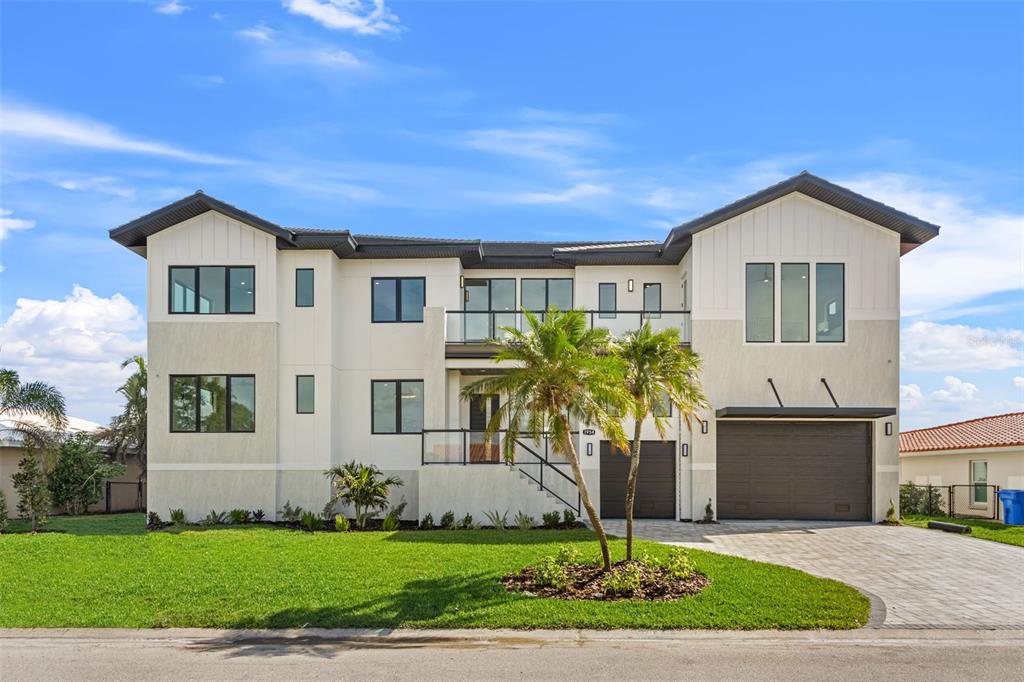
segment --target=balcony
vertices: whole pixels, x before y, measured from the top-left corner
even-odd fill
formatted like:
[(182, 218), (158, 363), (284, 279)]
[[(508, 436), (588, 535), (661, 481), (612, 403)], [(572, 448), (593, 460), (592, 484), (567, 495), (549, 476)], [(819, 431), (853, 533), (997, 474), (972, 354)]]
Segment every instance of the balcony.
[[(526, 329), (528, 324), (523, 313), (514, 311), (446, 311), (445, 318), (446, 357), (452, 358), (467, 357), (491, 357), (495, 352), (494, 341), (508, 336), (504, 328)], [(682, 343), (688, 345), (691, 341), (690, 311), (628, 311), (624, 310), (608, 311), (585, 310), (585, 314), (589, 327), (608, 329), (613, 337), (619, 337), (630, 331), (635, 331), (648, 322), (655, 332), (675, 327), (679, 330)], [(542, 317), (543, 313), (535, 313)]]

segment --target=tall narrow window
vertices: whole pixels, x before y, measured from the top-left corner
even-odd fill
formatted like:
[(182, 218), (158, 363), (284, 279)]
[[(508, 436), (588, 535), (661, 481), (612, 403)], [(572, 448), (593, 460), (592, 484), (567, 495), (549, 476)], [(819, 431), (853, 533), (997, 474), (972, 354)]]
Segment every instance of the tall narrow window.
[(661, 283), (645, 283), (643, 286), (643, 311), (645, 314), (645, 318), (661, 318)]
[(383, 322), (422, 322), (425, 303), (425, 278), (372, 278), (372, 321), (376, 323)]
[(169, 270), (169, 314), (253, 314), (255, 310), (255, 268), (251, 266), (171, 266)]
[(205, 314), (222, 314), (226, 312), (228, 289), (225, 282), (226, 268), (222, 267), (199, 267), (199, 289), (198, 312)]
[(423, 425), (424, 388), (422, 380), (374, 380), (371, 384), (371, 433), (378, 434), (421, 433)]
[(816, 342), (843, 342), (845, 338), (845, 304), (844, 263), (817, 263), (816, 268)]
[(315, 410), (315, 378), (311, 375), (298, 375), (296, 378), (296, 413), (301, 414), (313, 414)]
[(227, 305), (229, 313), (254, 313), (254, 267), (229, 267), (228, 272), (228, 301)]
[(781, 267), (781, 302), (780, 306), (781, 322), (781, 341), (786, 342), (809, 342), (809, 264), (783, 263)]
[(314, 270), (311, 268), (300, 268), (295, 270), (295, 307), (314, 307)]
[(170, 431), (175, 432), (250, 432), (255, 430), (255, 378), (250, 375), (171, 375), (170, 380)]
[(171, 287), (170, 298), (170, 313), (196, 313), (196, 267), (171, 267), (170, 272), (170, 283)]
[(768, 263), (747, 263), (746, 268), (746, 333), (745, 337), (747, 342), (770, 342), (774, 340), (774, 264)]
[(599, 310), (599, 318), (606, 319), (612, 319), (616, 318), (617, 301), (617, 285), (614, 283), (599, 283), (599, 300), (598, 304)]
[(987, 461), (970, 461), (970, 474), (972, 489), (971, 502), (973, 506), (988, 505)]

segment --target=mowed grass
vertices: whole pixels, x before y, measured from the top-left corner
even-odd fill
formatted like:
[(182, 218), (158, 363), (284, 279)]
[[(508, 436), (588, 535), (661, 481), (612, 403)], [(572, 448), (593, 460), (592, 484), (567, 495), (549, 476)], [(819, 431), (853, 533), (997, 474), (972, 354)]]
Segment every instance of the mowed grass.
[[(711, 578), (711, 586), (697, 596), (670, 602), (577, 602), (538, 598), (505, 591), (498, 579), (555, 551), (563, 544), (574, 545), (587, 556), (596, 556), (598, 548), (590, 531), (440, 531), (426, 532), (310, 533), (257, 526), (144, 533), (141, 514), (54, 519), (47, 528), (66, 531), (0, 536), (0, 627), (202, 627), (235, 628), (335, 627), (674, 628), (770, 629), (855, 628), (867, 622), (869, 601), (851, 587), (788, 568), (700, 551), (691, 552), (697, 568)], [(640, 541), (638, 551), (664, 557), (670, 547)], [(621, 559), (624, 542), (615, 539), (612, 552)]]
[(1024, 547), (1024, 526), (1011, 526), (999, 522), (986, 520), (946, 517), (933, 517), (913, 515), (902, 518), (903, 524), (926, 528), (929, 521), (939, 521), (970, 526), (972, 532), (966, 537), (973, 537), (996, 542)]

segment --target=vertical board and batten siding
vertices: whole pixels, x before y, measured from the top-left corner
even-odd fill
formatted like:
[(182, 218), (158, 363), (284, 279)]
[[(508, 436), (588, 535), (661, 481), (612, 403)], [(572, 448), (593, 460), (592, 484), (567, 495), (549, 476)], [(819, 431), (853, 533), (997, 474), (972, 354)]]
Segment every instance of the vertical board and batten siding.
[(899, 235), (893, 231), (872, 224), (799, 194), (791, 194), (694, 235), (692, 297), (695, 318), (714, 319), (742, 319), (744, 308), (744, 264), (748, 262), (808, 262), (812, 264), (818, 262), (841, 262), (846, 264), (846, 307), (848, 319), (897, 319), (899, 314)]

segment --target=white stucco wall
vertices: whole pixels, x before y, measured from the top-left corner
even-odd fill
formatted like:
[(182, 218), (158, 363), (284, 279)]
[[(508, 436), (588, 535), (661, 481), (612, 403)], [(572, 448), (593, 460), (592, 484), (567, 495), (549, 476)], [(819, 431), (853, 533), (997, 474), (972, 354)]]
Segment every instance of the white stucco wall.
[(902, 454), (899, 459), (900, 473), (900, 482), (910, 482), (920, 485), (932, 484), (937, 486), (964, 485), (970, 484), (970, 461), (983, 461), (988, 463), (987, 473), (988, 485), (997, 485), (1005, 489), (1024, 489), (1024, 446), (1013, 448), (979, 448), (954, 451), (907, 453)]

